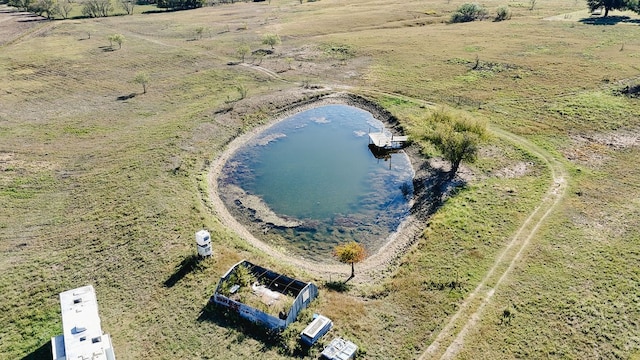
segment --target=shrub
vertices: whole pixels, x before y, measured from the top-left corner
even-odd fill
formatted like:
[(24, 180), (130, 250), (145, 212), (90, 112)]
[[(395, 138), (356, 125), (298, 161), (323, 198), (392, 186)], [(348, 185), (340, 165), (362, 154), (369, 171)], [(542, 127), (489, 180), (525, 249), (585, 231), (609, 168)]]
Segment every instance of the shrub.
[(501, 6), (497, 8), (497, 12), (496, 16), (494, 20), (497, 21), (509, 20), (511, 17), (511, 12), (508, 6)]
[(485, 8), (481, 5), (476, 3), (465, 3), (458, 8), (455, 13), (452, 14), (450, 21), (452, 23), (456, 23), (469, 22), (477, 20), (483, 20), (487, 16), (487, 12)]
[(112, 34), (107, 37), (110, 43), (110, 47), (113, 47), (113, 43), (115, 43), (119, 45), (119, 48), (121, 48), (121, 46), (125, 39), (123, 35), (119, 34)]
[(273, 34), (269, 33), (269, 34), (264, 34), (262, 42), (263, 44), (271, 46), (271, 49), (273, 49), (275, 45), (282, 43), (280, 38), (277, 34)]

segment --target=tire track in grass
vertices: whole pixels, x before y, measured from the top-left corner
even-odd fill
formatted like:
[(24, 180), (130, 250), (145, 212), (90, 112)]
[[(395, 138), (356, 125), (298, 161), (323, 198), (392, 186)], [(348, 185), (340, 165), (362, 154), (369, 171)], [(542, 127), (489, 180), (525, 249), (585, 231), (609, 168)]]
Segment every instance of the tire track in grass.
[(491, 300), (497, 289), (508, 277), (515, 266), (520, 260), (524, 251), (530, 243), (537, 231), (564, 196), (567, 188), (567, 172), (563, 165), (551, 154), (525, 139), (496, 127), (489, 127), (495, 135), (514, 143), (535, 155), (544, 161), (551, 171), (552, 183), (540, 203), (530, 214), (515, 234), (479, 284), (460, 305), (458, 310), (440, 332), (436, 338), (419, 358), (421, 360), (440, 358), (441, 359), (453, 359), (464, 346), (465, 337), (475, 326), (480, 319), (484, 309)]

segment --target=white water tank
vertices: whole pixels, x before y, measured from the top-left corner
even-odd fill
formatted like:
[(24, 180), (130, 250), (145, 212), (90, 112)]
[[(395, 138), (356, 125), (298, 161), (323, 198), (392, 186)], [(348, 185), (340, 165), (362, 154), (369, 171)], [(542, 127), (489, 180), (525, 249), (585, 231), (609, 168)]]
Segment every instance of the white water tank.
[(200, 230), (195, 235), (196, 239), (198, 255), (201, 256), (211, 256), (212, 254), (211, 240), (210, 233), (205, 230)]

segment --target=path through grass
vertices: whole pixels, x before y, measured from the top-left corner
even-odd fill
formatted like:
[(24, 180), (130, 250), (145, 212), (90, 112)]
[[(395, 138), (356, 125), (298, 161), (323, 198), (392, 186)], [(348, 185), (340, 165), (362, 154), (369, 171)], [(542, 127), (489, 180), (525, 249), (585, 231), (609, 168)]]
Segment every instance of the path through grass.
[(457, 312), (453, 315), (435, 339), (419, 359), (429, 359), (433, 358), (450, 359), (454, 358), (464, 345), (466, 335), (476, 324), (482, 315), (484, 308), (491, 300), (498, 288), (520, 260), (524, 251), (540, 227), (564, 196), (567, 188), (567, 173), (562, 163), (546, 151), (523, 138), (505, 131), (494, 126), (491, 130), (495, 134), (508, 140), (541, 158), (550, 167), (552, 180), (551, 185), (539, 206), (534, 209), (524, 222), (498, 257), (495, 262), (474, 290), (465, 299), (460, 305)]

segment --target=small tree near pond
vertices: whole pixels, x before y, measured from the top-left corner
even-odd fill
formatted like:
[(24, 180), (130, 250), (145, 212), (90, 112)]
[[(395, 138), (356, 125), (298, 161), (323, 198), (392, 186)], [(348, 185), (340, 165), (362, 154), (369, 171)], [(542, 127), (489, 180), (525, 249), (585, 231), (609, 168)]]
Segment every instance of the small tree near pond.
[(462, 116), (456, 116), (451, 113), (440, 110), (431, 113), (426, 120), (424, 139), (430, 142), (442, 155), (445, 159), (451, 163), (450, 179), (454, 178), (462, 161), (475, 162), (479, 148), (479, 144), (487, 137), (486, 123), (481, 121)]
[(339, 245), (334, 248), (333, 254), (340, 262), (345, 263), (351, 263), (351, 275), (349, 279), (353, 278), (355, 275), (354, 268), (354, 264), (360, 262), (366, 258), (366, 251), (364, 247), (360, 244), (354, 241), (348, 243)]

